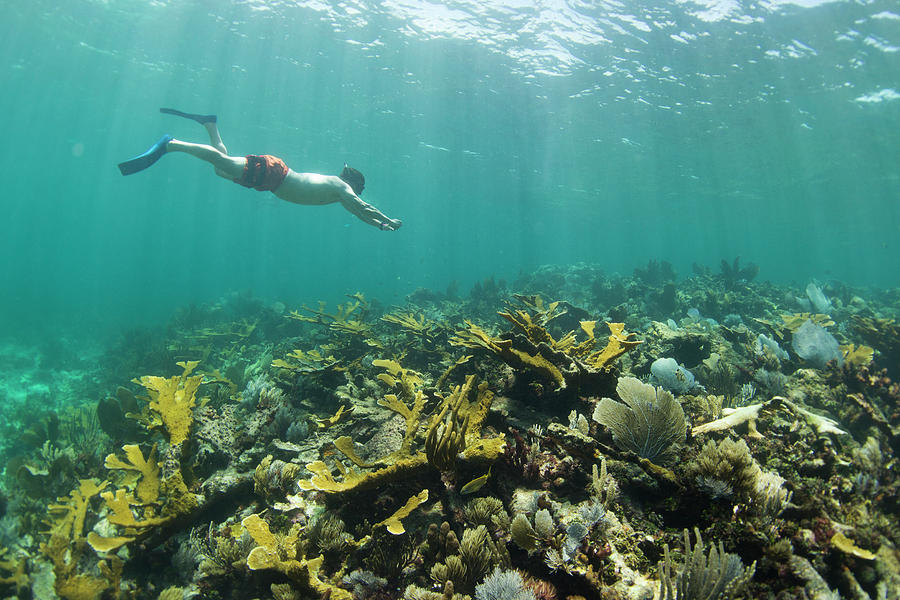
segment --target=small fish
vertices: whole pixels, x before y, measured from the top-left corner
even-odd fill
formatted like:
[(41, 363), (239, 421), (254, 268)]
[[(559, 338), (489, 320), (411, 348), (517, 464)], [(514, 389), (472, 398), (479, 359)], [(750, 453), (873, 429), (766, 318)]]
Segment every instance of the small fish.
[(461, 494), (469, 494), (474, 493), (481, 489), (485, 485), (489, 478), (491, 473), (491, 466), (485, 475), (480, 476), (465, 484), (460, 491)]

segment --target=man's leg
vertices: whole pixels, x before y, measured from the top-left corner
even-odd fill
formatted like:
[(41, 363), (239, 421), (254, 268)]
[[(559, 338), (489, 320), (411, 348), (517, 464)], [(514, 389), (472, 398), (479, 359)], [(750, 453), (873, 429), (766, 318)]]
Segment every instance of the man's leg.
[(210, 145), (217, 149), (224, 155), (228, 155), (227, 149), (222, 140), (218, 130), (216, 121), (203, 123), (204, 128), (206, 129), (210, 140)]
[[(202, 123), (205, 129), (206, 129), (210, 140), (210, 144), (222, 154), (227, 157), (228, 155), (227, 149), (222, 140), (217, 127), (217, 123), (214, 119), (214, 121)], [(224, 178), (233, 180), (240, 176), (241, 172), (236, 175), (230, 170), (224, 170), (216, 166), (215, 169), (217, 175)], [(246, 162), (246, 159), (239, 159), (243, 161), (241, 170)]]
[(161, 108), (160, 112), (193, 120), (204, 126), (209, 136), (210, 145), (196, 144), (176, 140), (168, 134), (163, 136), (148, 150), (142, 154), (119, 164), (119, 169), (123, 175), (130, 175), (146, 169), (157, 161), (166, 153), (170, 151), (184, 152), (206, 161), (213, 165), (218, 176), (228, 179), (234, 180), (240, 177), (246, 164), (246, 158), (229, 156), (217, 128), (217, 117), (213, 115), (203, 115), (187, 113), (171, 108)]
[(213, 165), (217, 174), (222, 177), (231, 180), (240, 178), (246, 163), (246, 157), (232, 157), (217, 148), (210, 145), (189, 143), (173, 139), (167, 143), (166, 152), (183, 152), (192, 155)]
[[(210, 141), (210, 145), (227, 157), (228, 151), (222, 140), (217, 127), (217, 116), (188, 113), (171, 108), (160, 108), (161, 113), (177, 116), (195, 121), (203, 126), (207, 131)], [(226, 172), (220, 172), (218, 167), (216, 167), (217, 174), (223, 177), (230, 178)]]

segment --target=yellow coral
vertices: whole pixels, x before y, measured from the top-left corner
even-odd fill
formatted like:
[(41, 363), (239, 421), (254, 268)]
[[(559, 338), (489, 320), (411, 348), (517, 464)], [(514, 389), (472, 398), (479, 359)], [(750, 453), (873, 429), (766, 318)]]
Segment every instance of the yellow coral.
[[(337, 460), (332, 468), (321, 460), (305, 465), (313, 476), (297, 483), (301, 489), (322, 491), (334, 493), (357, 489), (368, 489), (409, 474), (431, 463), (440, 469), (451, 470), (460, 453), (464, 460), (482, 462), (492, 461), (502, 452), (506, 442), (502, 436), (482, 440), (480, 430), (493, 398), (486, 384), (474, 386), (474, 376), (469, 376), (464, 385), (456, 387), (443, 402), (427, 427), (425, 450), (412, 451), (412, 442), (423, 426), (420, 419), (424, 398), (420, 390), (416, 390), (416, 397), (412, 409), (390, 394), (380, 404), (404, 416), (407, 422), (407, 434), (399, 450), (387, 456), (367, 462), (357, 455), (351, 437), (341, 437), (334, 444), (357, 468), (349, 467)], [(374, 471), (362, 470), (374, 467)]]
[(119, 489), (114, 492), (107, 491), (100, 494), (110, 512), (107, 519), (110, 523), (133, 530), (137, 530), (165, 523), (166, 518), (149, 516), (138, 520), (132, 510), (131, 506), (141, 506), (142, 502), (126, 489)]
[(805, 313), (785, 314), (781, 316), (784, 327), (793, 333), (803, 325), (807, 320), (824, 328), (835, 325), (833, 320), (828, 315), (817, 313)]
[(197, 495), (191, 493), (183, 479), (181, 472), (176, 470), (173, 474), (161, 482), (161, 491), (165, 495), (166, 500), (162, 508), (161, 514), (167, 518), (172, 518), (193, 512), (198, 507), (198, 500)]
[(537, 344), (544, 342), (555, 346), (555, 341), (545, 328), (546, 323), (557, 315), (553, 314), (559, 302), (552, 302), (546, 313), (539, 312), (536, 319), (532, 319), (531, 315), (527, 312), (522, 310), (517, 310), (513, 312), (499, 312), (498, 315), (506, 319), (521, 330), (532, 343)]
[(831, 545), (836, 548), (847, 554), (858, 557), (865, 560), (873, 560), (876, 558), (876, 554), (870, 551), (857, 547), (855, 543), (840, 532), (836, 532), (830, 540)]
[(536, 318), (521, 310), (511, 313), (498, 313), (512, 323), (524, 333), (528, 341), (521, 345), (532, 345), (530, 349), (524, 350), (513, 346), (514, 339), (495, 338), (470, 321), (465, 321), (468, 329), (459, 331), (449, 340), (452, 345), (474, 348), (484, 348), (494, 353), (502, 360), (515, 369), (535, 371), (555, 383), (560, 390), (568, 386), (564, 373), (558, 365), (561, 357), (564, 364), (567, 360), (571, 365), (563, 364), (563, 369), (574, 370), (576, 360), (582, 361), (585, 366), (595, 371), (609, 370), (614, 360), (641, 342), (632, 338), (634, 334), (626, 334), (623, 323), (608, 323), (611, 333), (605, 348), (594, 351), (597, 341), (594, 335), (596, 321), (580, 321), (580, 329), (589, 337), (578, 343), (575, 331), (571, 331), (558, 340), (554, 339), (542, 325), (557, 315), (553, 313), (557, 303), (553, 303)]
[[(603, 349), (588, 356), (585, 363), (597, 370), (609, 367), (613, 361), (629, 350), (637, 345), (642, 343), (642, 341), (634, 339), (635, 334), (626, 333), (624, 323), (607, 323), (611, 333), (608, 339), (608, 343)], [(592, 326), (589, 333), (593, 334), (593, 328)]]
[(419, 418), (425, 403), (425, 398), (421, 390), (424, 380), (416, 371), (403, 368), (397, 361), (376, 359), (372, 362), (374, 366), (386, 369), (389, 372), (379, 374), (377, 378), (390, 387), (399, 389), (401, 395), (386, 394), (383, 399), (378, 401), (379, 405), (400, 414), (405, 420), (406, 424), (405, 434), (398, 455), (409, 455), (413, 439), (419, 426)]
[(47, 506), (52, 516), (55, 512), (59, 517), (49, 520), (51, 527), (50, 531), (51, 537), (56, 536), (66, 539), (79, 540), (83, 539), (84, 523), (89, 501), (107, 486), (108, 482), (100, 483), (92, 479), (79, 481), (79, 487), (71, 492), (68, 497), (62, 497), (57, 500), (62, 504), (52, 504)]
[(84, 574), (76, 574), (56, 582), (55, 589), (58, 595), (67, 600), (98, 600), (103, 593), (109, 587), (106, 580)]
[(459, 385), (453, 394), (444, 402), (439, 411), (432, 418), (425, 438), (425, 451), (428, 463), (442, 472), (455, 471), (457, 455), (465, 448), (465, 437), (469, 424), (468, 415), (464, 412), (460, 414), (462, 403), (466, 401), (464, 395), (459, 393)]
[(428, 489), (423, 489), (420, 493), (409, 498), (406, 504), (386, 519), (374, 525), (373, 527), (384, 525), (391, 534), (398, 535), (405, 533), (405, 529), (402, 523), (402, 519), (406, 518), (414, 509), (424, 502), (428, 500)]
[(156, 447), (154, 446), (147, 458), (144, 458), (138, 446), (127, 445), (123, 447), (129, 462), (123, 461), (113, 454), (107, 456), (105, 464), (107, 468), (135, 473), (141, 480), (126, 480), (126, 487), (111, 491), (105, 491), (100, 494), (108, 511), (107, 518), (108, 522), (123, 529), (125, 535), (105, 537), (92, 532), (87, 540), (94, 550), (102, 554), (110, 552), (131, 541), (149, 529), (163, 524), (175, 517), (195, 510), (198, 498), (187, 489), (179, 470), (164, 480), (159, 478), (159, 465), (156, 461)]
[(512, 347), (512, 341), (493, 337), (471, 321), (466, 320), (467, 330), (457, 331), (455, 336), (449, 340), (452, 345), (474, 348), (484, 348), (494, 353), (513, 368), (537, 371), (547, 378), (555, 382), (558, 387), (565, 387), (565, 382), (562, 372), (555, 365), (539, 354), (532, 354)]
[(404, 401), (408, 402), (414, 397), (416, 389), (420, 388), (425, 382), (420, 374), (410, 369), (403, 368), (399, 363), (393, 360), (376, 359), (372, 361), (373, 366), (386, 369), (388, 373), (380, 373), (377, 378), (392, 388), (399, 387), (401, 391), (401, 397)]
[(6, 548), (0, 547), (0, 570), (5, 571), (11, 574), (5, 577), (0, 577), (0, 584), (14, 585), (16, 590), (28, 587), (29, 583), (29, 578), (25, 571), (26, 563), (26, 559), (17, 557), (9, 558), (8, 556), (9, 552)]
[[(432, 417), (426, 434), (425, 451), (429, 463), (443, 471), (454, 470), (457, 456), (470, 446), (474, 446), (481, 442), (480, 430), (493, 399), (493, 393), (487, 389), (487, 384), (483, 383), (476, 388), (474, 384), (474, 376), (469, 375), (463, 385), (455, 387), (450, 395), (445, 399), (437, 413)], [(473, 401), (468, 399), (474, 395)]]
[(129, 471), (140, 477), (140, 481), (136, 485), (136, 496), (144, 503), (151, 503), (157, 501), (160, 483), (159, 476), (159, 464), (156, 460), (157, 454), (157, 448), (154, 444), (146, 460), (138, 445), (124, 445), (123, 449), (129, 462), (122, 461), (114, 454), (110, 454), (106, 457), (104, 465), (108, 469), (112, 469)]
[(215, 328), (206, 327), (195, 330), (187, 336), (201, 342), (213, 342), (221, 340), (230, 341), (244, 339), (250, 336), (256, 328), (256, 323), (245, 319), (239, 322), (233, 322), (222, 325)]
[(335, 462), (342, 479), (337, 480), (329, 467), (322, 461), (315, 461), (305, 466), (313, 475), (310, 479), (298, 481), (298, 486), (305, 490), (316, 490), (334, 493), (355, 490), (371, 489), (397, 479), (427, 465), (428, 461), (424, 453), (418, 453), (409, 457), (393, 459), (391, 463), (386, 466), (371, 472), (360, 472), (347, 469), (341, 462)]
[(839, 346), (845, 364), (854, 367), (860, 367), (868, 364), (872, 361), (874, 354), (874, 349), (864, 345), (857, 346), (851, 344)]
[(369, 463), (357, 455), (355, 449), (353, 440), (348, 436), (342, 436), (336, 439), (335, 439), (333, 443), (335, 447), (357, 466), (365, 468), (370, 468), (376, 466), (374, 463)]
[(329, 313), (325, 311), (326, 303), (320, 300), (318, 309), (312, 309), (304, 305), (301, 309), (315, 316), (309, 317), (301, 314), (296, 311), (292, 311), (288, 316), (293, 319), (302, 321), (326, 324), (333, 322), (340, 323), (347, 322), (352, 314), (358, 310), (364, 315), (368, 309), (368, 303), (361, 292), (347, 296), (354, 301), (338, 305), (336, 313)]
[(85, 542), (83, 533), (87, 510), (90, 500), (104, 489), (109, 483), (98, 483), (93, 480), (80, 480), (79, 486), (66, 497), (59, 498), (60, 504), (53, 504), (48, 507), (50, 514), (48, 521), (50, 525), (49, 539), (40, 545), (41, 552), (49, 558), (53, 565), (56, 594), (67, 600), (95, 600), (110, 587), (109, 581), (76, 572)]
[(353, 411), (353, 407), (347, 408), (342, 404), (333, 416), (321, 419), (316, 419), (316, 423), (320, 429), (327, 429), (339, 423), (345, 416), (349, 416)]
[(94, 550), (100, 554), (105, 554), (113, 551), (125, 544), (133, 541), (136, 537), (128, 536), (123, 536), (105, 537), (101, 536), (95, 532), (92, 531), (88, 533), (87, 542)]
[[(313, 315), (313, 317), (305, 316), (293, 310), (288, 316), (292, 319), (326, 325), (334, 331), (362, 337), (366, 342), (375, 347), (380, 347), (380, 343), (375, 340), (369, 339), (371, 332), (371, 326), (363, 320), (368, 312), (369, 304), (361, 293), (349, 296), (354, 301), (339, 305), (336, 313), (329, 313), (325, 311), (326, 302), (319, 302), (319, 309), (313, 309), (304, 305), (301, 309)], [(349, 318), (355, 313), (359, 318)]]
[(322, 556), (310, 560), (297, 556), (298, 542), (301, 529), (296, 523), (286, 535), (278, 535), (271, 532), (267, 522), (254, 513), (242, 520), (243, 529), (247, 531), (257, 545), (251, 551), (247, 558), (247, 567), (252, 570), (277, 570), (293, 580), (306, 586), (318, 593), (337, 600), (352, 600), (352, 593), (321, 580), (318, 576), (318, 572), (324, 559)]
[(157, 414), (168, 434), (171, 445), (179, 445), (187, 439), (192, 419), (192, 409), (196, 404), (195, 395), (203, 379), (202, 375), (189, 376), (199, 363), (198, 361), (189, 361), (176, 363), (184, 369), (182, 375), (169, 378), (154, 376), (143, 376), (137, 382), (147, 390), (149, 395), (149, 409)]
[(306, 352), (296, 349), (286, 356), (290, 361), (282, 359), (274, 359), (271, 364), (273, 367), (286, 369), (303, 373), (317, 373), (338, 367), (340, 361), (330, 354), (324, 354), (314, 349)]
[(392, 313), (382, 316), (381, 320), (398, 325), (404, 329), (416, 335), (429, 337), (437, 327), (437, 323), (427, 319), (421, 314), (417, 316), (412, 313), (405, 313), (400, 312), (396, 313)]
[(424, 406), (425, 399), (423, 393), (417, 389), (415, 394), (412, 407), (406, 406), (395, 394), (386, 394), (383, 399), (378, 401), (379, 405), (395, 412), (403, 416), (406, 422), (406, 431), (401, 445), (400, 454), (408, 454), (410, 450), (411, 444), (419, 425), (419, 417)]

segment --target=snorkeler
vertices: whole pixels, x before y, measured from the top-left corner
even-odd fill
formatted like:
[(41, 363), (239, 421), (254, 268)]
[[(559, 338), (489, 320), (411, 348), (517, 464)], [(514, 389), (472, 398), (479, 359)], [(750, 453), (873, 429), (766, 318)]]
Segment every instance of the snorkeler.
[(182, 142), (166, 134), (143, 154), (119, 164), (122, 175), (130, 175), (150, 167), (166, 153), (175, 151), (187, 153), (212, 164), (217, 175), (246, 187), (262, 191), (270, 191), (279, 198), (300, 205), (325, 205), (339, 202), (344, 208), (364, 222), (384, 230), (397, 230), (402, 224), (402, 220), (389, 218), (376, 208), (360, 199), (364, 186), (364, 176), (358, 171), (346, 165), (339, 176), (294, 172), (281, 159), (270, 155), (248, 155), (244, 157), (229, 156), (218, 131), (216, 116), (191, 114), (168, 108), (161, 108), (160, 112), (193, 120), (204, 126), (209, 134), (210, 145)]

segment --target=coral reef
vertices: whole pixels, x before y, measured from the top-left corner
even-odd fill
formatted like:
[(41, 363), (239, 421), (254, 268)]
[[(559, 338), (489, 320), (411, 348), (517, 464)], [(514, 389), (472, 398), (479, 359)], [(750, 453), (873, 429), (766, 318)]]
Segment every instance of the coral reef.
[[(248, 598), (362, 600), (548, 600), (559, 598), (677, 599), (730, 597), (900, 599), (898, 452), (900, 448), (900, 385), (895, 380), (899, 308), (894, 296), (827, 283), (794, 288), (758, 281), (758, 268), (732, 260), (681, 279), (666, 261), (652, 261), (629, 277), (608, 275), (592, 265), (544, 266), (511, 282), (482, 280), (468, 293), (415, 290), (404, 305), (388, 309), (358, 292), (336, 307), (271, 307), (244, 294), (180, 310), (161, 331), (124, 333), (94, 366), (81, 363), (83, 385), (33, 387), (4, 403), (0, 452), (6, 467), (0, 499), (0, 592), (6, 597), (64, 599)], [(6, 368), (34, 373), (41, 362), (2, 357)]]

